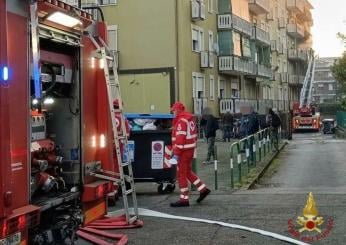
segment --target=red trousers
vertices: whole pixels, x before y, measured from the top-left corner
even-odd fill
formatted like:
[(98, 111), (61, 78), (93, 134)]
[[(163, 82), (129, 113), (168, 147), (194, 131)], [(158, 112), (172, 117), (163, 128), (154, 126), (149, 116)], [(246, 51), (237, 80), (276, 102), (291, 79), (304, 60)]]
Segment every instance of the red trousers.
[(180, 191), (181, 192), (180, 199), (184, 200), (188, 200), (188, 182), (189, 182), (194, 185), (195, 185), (198, 191), (202, 192), (206, 190), (206, 186), (200, 179), (192, 170), (192, 162), (194, 153), (194, 149), (190, 149), (192, 150), (183, 151), (179, 157), (177, 172)]

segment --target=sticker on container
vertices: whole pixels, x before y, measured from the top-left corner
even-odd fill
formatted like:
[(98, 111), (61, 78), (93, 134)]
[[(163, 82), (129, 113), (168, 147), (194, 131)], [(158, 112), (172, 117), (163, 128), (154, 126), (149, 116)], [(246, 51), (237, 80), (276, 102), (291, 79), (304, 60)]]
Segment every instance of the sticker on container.
[(123, 162), (128, 162), (126, 161), (134, 162), (135, 143), (133, 140), (129, 140), (127, 143), (127, 147), (124, 149), (123, 154)]
[(154, 169), (163, 169), (164, 153), (164, 142), (162, 141), (154, 141), (152, 142), (151, 155), (151, 168)]

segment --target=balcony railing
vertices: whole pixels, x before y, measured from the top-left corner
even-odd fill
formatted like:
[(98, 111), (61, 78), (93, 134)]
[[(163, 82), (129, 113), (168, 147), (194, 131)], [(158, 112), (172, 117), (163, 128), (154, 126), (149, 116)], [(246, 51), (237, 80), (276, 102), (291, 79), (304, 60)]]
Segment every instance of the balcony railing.
[(287, 26), (287, 34), (294, 38), (298, 38), (300, 39), (304, 38), (305, 34), (304, 29), (304, 27), (298, 24), (292, 23), (288, 23)]
[(270, 9), (269, 0), (249, 0), (249, 10), (258, 15), (261, 14), (266, 14), (270, 12)]
[(245, 59), (240, 57), (232, 56), (223, 56), (219, 57), (219, 71), (223, 72), (240, 73), (255, 75), (256, 73), (256, 67), (254, 61)]
[(257, 40), (269, 46), (270, 45), (271, 45), (270, 39), (270, 35), (269, 32), (263, 30), (256, 26), (254, 26), (253, 29), (253, 35), (255, 38)]
[(302, 85), (304, 82), (305, 77), (302, 75), (293, 74), (289, 74), (288, 77), (288, 83), (291, 85)]
[(232, 19), (231, 14), (220, 14), (222, 15), (218, 15), (218, 29), (231, 29), (232, 27)]
[(218, 15), (218, 29), (221, 30), (227, 30), (234, 29), (245, 34), (249, 36), (252, 36), (252, 24), (244, 19), (241, 18), (233, 14), (220, 14), (222, 15)]
[(307, 51), (303, 49), (289, 49), (288, 52), (288, 59), (296, 61), (307, 61)]
[(268, 67), (264, 65), (258, 64), (257, 67), (257, 75), (263, 77), (267, 78), (271, 78), (273, 76), (271, 68)]
[(248, 74), (253, 75), (257, 74), (256, 73), (256, 69), (255, 62), (250, 60), (244, 59), (243, 58), (234, 56), (233, 62), (234, 70), (239, 72)]
[(304, 2), (306, 1), (300, 0), (287, 0), (287, 9), (291, 11), (295, 12), (299, 14), (303, 14), (304, 12), (304, 4), (305, 6)]
[(237, 30), (238, 31), (248, 35), (248, 36), (252, 36), (252, 24), (244, 19), (233, 14), (232, 17), (232, 21), (233, 29)]
[(219, 71), (232, 71), (233, 69), (233, 57), (231, 56), (222, 56), (220, 57), (219, 58)]

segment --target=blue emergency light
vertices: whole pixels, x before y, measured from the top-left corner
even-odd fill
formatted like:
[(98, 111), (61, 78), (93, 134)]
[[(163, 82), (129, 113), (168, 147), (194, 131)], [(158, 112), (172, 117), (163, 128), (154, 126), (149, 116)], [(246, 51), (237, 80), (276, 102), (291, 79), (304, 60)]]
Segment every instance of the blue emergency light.
[(6, 81), (4, 82), (8, 81), (9, 77), (9, 70), (7, 66), (3, 66), (5, 67), (0, 68), (0, 76), (1, 80), (0, 78), (1, 81)]

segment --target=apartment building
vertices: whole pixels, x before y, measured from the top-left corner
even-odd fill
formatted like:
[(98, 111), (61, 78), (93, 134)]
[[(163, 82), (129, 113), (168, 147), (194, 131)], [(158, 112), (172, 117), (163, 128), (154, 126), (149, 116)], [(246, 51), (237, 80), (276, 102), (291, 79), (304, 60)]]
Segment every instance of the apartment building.
[[(311, 47), (310, 26), (312, 20), (302, 15), (300, 6), (303, 2), (303, 14), (310, 15), (311, 5), (305, 0), (294, 0), (294, 9), (290, 0), (191, 0), (187, 1), (169, 0), (149, 0), (145, 1), (133, 0), (82, 0), (83, 6), (101, 6), (106, 20), (109, 26), (109, 46), (119, 57), (119, 71), (126, 112), (168, 112), (169, 105), (176, 100), (183, 101), (189, 110), (199, 115), (207, 105), (216, 114), (222, 111), (220, 107), (221, 102), (230, 102), (235, 98), (251, 100), (288, 100), (298, 99), (301, 78), (305, 73), (308, 57), (303, 55)], [(304, 26), (303, 37), (298, 35), (302, 31), (298, 27)], [(300, 13), (296, 11), (298, 1)], [(294, 24), (293, 31), (289, 24)]]
[(289, 99), (294, 100), (300, 99), (298, 97), (300, 89), (304, 80), (305, 75), (308, 64), (308, 60), (312, 53), (311, 49), (312, 43), (311, 27), (313, 23), (311, 12), (312, 6), (308, 0), (287, 0), (287, 5), (288, 17), (287, 22), (287, 49), (288, 71), (288, 84), (290, 88)]
[(315, 72), (312, 95), (313, 97), (312, 101), (318, 104), (331, 102), (335, 102), (337, 98), (337, 82), (333, 76), (331, 69), (334, 63), (338, 58), (334, 57), (327, 57), (323, 58), (319, 58), (316, 62), (315, 67)]

